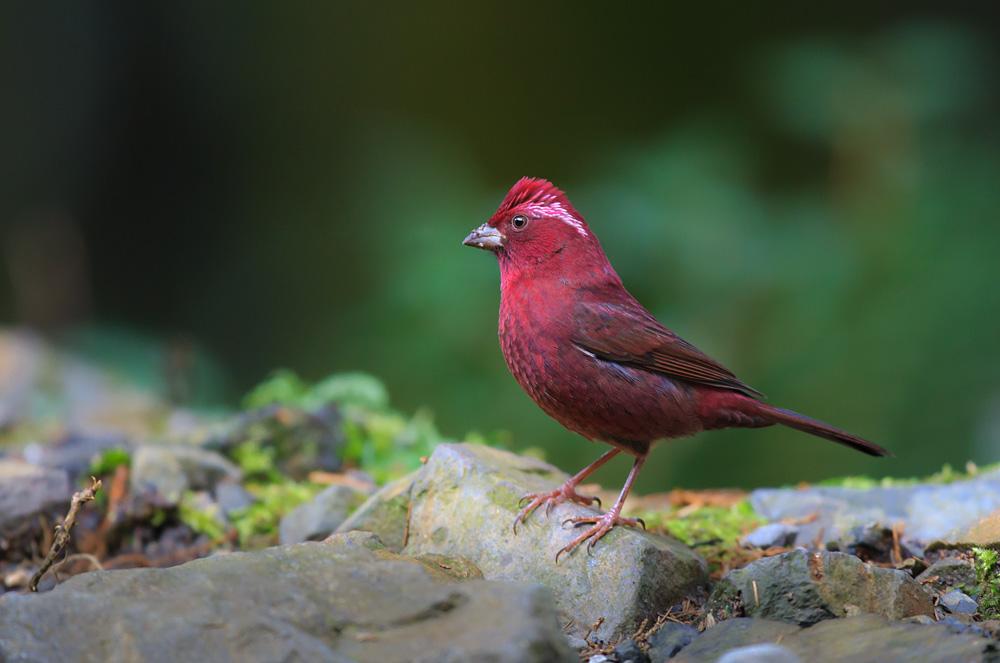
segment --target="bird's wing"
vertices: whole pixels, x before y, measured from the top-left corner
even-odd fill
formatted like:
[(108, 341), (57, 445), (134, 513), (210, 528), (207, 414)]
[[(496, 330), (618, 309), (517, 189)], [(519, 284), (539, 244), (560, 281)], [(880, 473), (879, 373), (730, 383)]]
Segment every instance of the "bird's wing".
[(666, 328), (637, 303), (611, 304), (583, 302), (575, 304), (573, 342), (582, 349), (601, 359), (664, 374), (670, 377), (709, 386), (735, 391), (754, 398), (763, 397), (761, 393), (742, 382), (729, 370)]

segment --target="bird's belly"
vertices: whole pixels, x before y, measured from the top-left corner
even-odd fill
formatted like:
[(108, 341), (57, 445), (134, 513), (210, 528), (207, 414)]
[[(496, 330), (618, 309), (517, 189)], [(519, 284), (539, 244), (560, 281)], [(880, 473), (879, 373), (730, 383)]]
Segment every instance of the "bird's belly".
[(518, 334), (501, 334), (501, 343), (508, 366), (518, 383), (543, 410), (567, 428), (590, 439), (605, 441), (633, 452), (644, 453), (653, 440), (688, 436), (703, 429), (696, 411), (696, 396), (690, 386), (661, 375), (599, 359), (570, 342), (560, 344), (529, 335), (531, 342), (521, 342)]

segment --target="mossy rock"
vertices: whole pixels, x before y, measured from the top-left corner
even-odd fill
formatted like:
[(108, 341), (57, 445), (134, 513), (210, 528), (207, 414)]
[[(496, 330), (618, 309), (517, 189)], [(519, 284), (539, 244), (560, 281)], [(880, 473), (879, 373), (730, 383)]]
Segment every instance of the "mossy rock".
[(707, 582), (704, 561), (677, 540), (631, 528), (614, 528), (588, 555), (585, 545), (556, 563), (554, 554), (579, 533), (559, 525), (572, 516), (594, 515), (595, 511), (575, 504), (560, 504), (547, 519), (544, 508), (537, 510), (516, 535), (511, 530), (522, 494), (553, 489), (567, 476), (538, 459), (472, 444), (441, 444), (417, 474), (412, 485), (406, 554), (419, 555), (430, 553), (461, 556), (475, 562), (487, 579), (537, 583), (551, 590), (564, 616), (574, 625), (569, 629), (581, 633), (600, 618), (604, 620), (595, 637), (606, 638), (630, 634), (645, 618), (653, 619), (687, 596), (697, 593)]
[(337, 528), (336, 533), (344, 533), (354, 531), (364, 531), (376, 534), (390, 550), (399, 551), (403, 548), (407, 532), (407, 518), (410, 506), (410, 495), (416, 472), (389, 483), (372, 495), (364, 502)]
[(934, 608), (932, 594), (905, 572), (874, 566), (845, 553), (795, 551), (758, 560), (742, 568), (730, 572), (717, 584), (707, 607), (720, 619), (742, 614), (804, 625), (809, 625), (827, 619), (862, 613), (872, 613), (895, 619), (919, 615), (934, 616)]

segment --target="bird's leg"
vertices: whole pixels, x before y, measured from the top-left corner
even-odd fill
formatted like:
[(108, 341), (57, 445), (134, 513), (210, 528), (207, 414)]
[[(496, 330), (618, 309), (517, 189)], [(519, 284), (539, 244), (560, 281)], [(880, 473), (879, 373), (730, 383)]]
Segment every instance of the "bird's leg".
[(622, 451), (617, 448), (613, 448), (569, 479), (560, 487), (552, 491), (536, 493), (530, 493), (522, 497), (519, 504), (527, 503), (514, 520), (513, 528), (516, 536), (518, 523), (523, 523), (531, 513), (541, 505), (546, 503), (546, 514), (550, 513), (552, 508), (558, 503), (569, 501), (588, 506), (596, 501), (600, 506), (600, 500), (596, 497), (582, 496), (575, 492), (575, 487), (609, 460)]
[(571, 523), (575, 525), (588, 524), (593, 525), (561, 549), (556, 556), (557, 564), (560, 555), (570, 552), (584, 542), (590, 540), (587, 544), (588, 552), (595, 546), (596, 542), (617, 525), (642, 526), (645, 530), (645, 524), (641, 519), (625, 518), (620, 515), (625, 501), (636, 478), (645, 460), (645, 454), (636, 458), (620, 494), (612, 508), (605, 514), (593, 517), (576, 517), (565, 520), (563, 524)]

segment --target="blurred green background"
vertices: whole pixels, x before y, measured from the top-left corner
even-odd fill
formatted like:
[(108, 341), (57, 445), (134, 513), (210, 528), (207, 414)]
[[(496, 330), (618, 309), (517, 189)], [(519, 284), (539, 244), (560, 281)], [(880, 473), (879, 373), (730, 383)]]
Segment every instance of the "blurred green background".
[[(830, 421), (894, 449), (898, 458), (880, 462), (785, 429), (719, 432), (660, 446), (638, 482), (641, 492), (686, 487), (791, 483), (850, 473), (914, 475), (951, 463), (1000, 461), (1000, 131), (996, 8), (985, 4), (915, 7), (747, 8), (584, 5), (580, 3), (219, 4), (9, 3), (0, 10), (4, 100), (0, 107), (1, 323), (35, 328), (195, 407), (230, 406), (275, 367), (289, 367), (311, 380), (341, 370), (365, 370), (383, 379), (399, 409), (431, 408), (442, 431), (457, 438), (472, 430), (507, 439), (513, 448), (535, 446), (571, 472), (603, 451), (563, 430), (533, 405), (506, 372), (496, 339), (498, 273), (492, 257), (460, 246), (465, 233), (490, 215), (508, 187), (521, 175), (545, 176), (564, 188), (595, 230), (627, 286), (664, 322), (779, 403)], [(604, 484), (619, 485), (627, 460), (598, 475)]]

